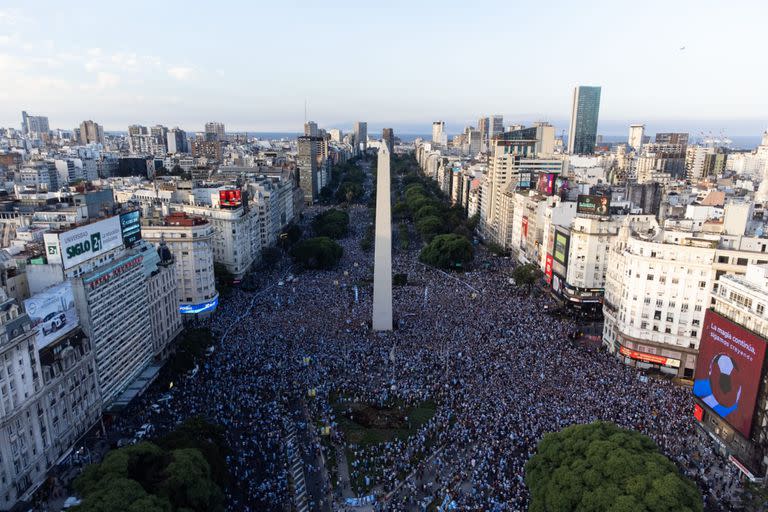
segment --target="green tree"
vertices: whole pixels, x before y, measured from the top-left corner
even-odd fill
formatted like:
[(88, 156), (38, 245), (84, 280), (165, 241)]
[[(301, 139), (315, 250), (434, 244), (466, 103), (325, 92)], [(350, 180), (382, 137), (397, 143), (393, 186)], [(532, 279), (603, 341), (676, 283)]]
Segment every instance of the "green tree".
[(577, 510), (602, 511), (651, 512), (660, 511), (698, 512), (703, 510), (702, 497), (694, 484), (680, 474), (676, 466), (660, 452), (654, 442), (648, 437), (636, 432), (622, 429), (611, 423), (597, 422), (586, 425), (575, 425), (556, 433), (546, 433), (539, 444), (537, 453), (526, 465), (525, 481), (531, 492), (530, 512), (555, 512)]
[(316, 216), (312, 223), (312, 227), (314, 232), (317, 237), (327, 237), (335, 239), (343, 238), (348, 233), (349, 217), (347, 212), (336, 209), (330, 209)]
[(511, 276), (514, 280), (516, 285), (521, 287), (525, 286), (529, 294), (533, 285), (542, 278), (543, 274), (536, 263), (526, 263), (528, 264), (519, 265), (512, 271)]
[(440, 217), (434, 216), (428, 216), (421, 219), (416, 222), (416, 228), (424, 240), (428, 241), (441, 232), (443, 227), (443, 222)]
[(223, 487), (229, 483), (230, 477), (225, 457), (230, 453), (225, 440), (223, 427), (210, 423), (199, 417), (189, 418), (174, 430), (156, 441), (159, 446), (169, 451), (192, 448), (200, 452), (210, 467), (212, 480)]
[(165, 478), (159, 487), (159, 494), (167, 497), (176, 509), (183, 508), (201, 512), (208, 511), (222, 510), (223, 495), (220, 489), (211, 478), (210, 467), (198, 449), (180, 449), (172, 451), (172, 460), (165, 469)]
[(472, 245), (467, 238), (459, 235), (451, 234), (435, 236), (430, 243), (423, 248), (419, 256), (419, 260), (426, 264), (445, 269), (453, 269), (462, 268), (473, 259), (473, 250)]
[(334, 267), (343, 255), (343, 248), (329, 237), (317, 237), (301, 241), (295, 245), (291, 251), (291, 254), (295, 260), (306, 268), (315, 269), (329, 269)]

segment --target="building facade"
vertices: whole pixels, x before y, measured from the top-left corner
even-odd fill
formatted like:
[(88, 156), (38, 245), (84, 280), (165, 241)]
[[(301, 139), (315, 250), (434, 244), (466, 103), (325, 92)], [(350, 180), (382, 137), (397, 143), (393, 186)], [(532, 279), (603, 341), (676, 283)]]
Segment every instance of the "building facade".
[(569, 130), (568, 149), (568, 154), (585, 155), (593, 154), (596, 140), (601, 91), (600, 86), (579, 86), (574, 89), (572, 103), (571, 121)]

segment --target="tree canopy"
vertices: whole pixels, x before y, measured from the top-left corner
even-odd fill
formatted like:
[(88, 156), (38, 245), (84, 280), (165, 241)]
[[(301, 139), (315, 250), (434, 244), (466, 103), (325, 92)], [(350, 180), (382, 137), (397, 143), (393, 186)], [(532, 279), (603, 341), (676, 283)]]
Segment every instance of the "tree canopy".
[(201, 452), (193, 448), (165, 450), (150, 442), (143, 442), (138, 444), (121, 448), (110, 452), (101, 463), (88, 466), (83, 473), (75, 482), (74, 487), (83, 497), (82, 503), (74, 509), (80, 512), (183, 512), (224, 511), (224, 494), (212, 478), (210, 466)]
[(343, 238), (348, 233), (349, 217), (347, 212), (336, 209), (330, 209), (317, 215), (311, 224), (314, 232), (317, 237), (327, 237), (335, 239)]
[(447, 269), (453, 269), (462, 268), (473, 259), (473, 249), (472, 245), (466, 237), (454, 234), (436, 235), (428, 245), (423, 248), (419, 256), (419, 260), (424, 263), (437, 267)]
[(697, 512), (703, 510), (702, 497), (694, 484), (680, 474), (676, 466), (659, 451), (655, 443), (645, 435), (620, 428), (612, 423), (597, 422), (586, 425), (574, 425), (559, 432), (546, 434), (539, 444), (537, 453), (526, 465), (525, 481), (531, 492), (530, 512), (610, 511), (615, 512)]
[(329, 269), (334, 267), (343, 255), (343, 248), (333, 240), (328, 237), (321, 236), (300, 241), (292, 247), (291, 254), (297, 263), (302, 264), (305, 268), (316, 269)]
[(516, 285), (521, 287), (523, 286), (527, 287), (530, 293), (531, 288), (543, 275), (543, 273), (535, 263), (526, 263), (528, 264), (519, 265), (512, 271), (511, 276), (515, 281)]

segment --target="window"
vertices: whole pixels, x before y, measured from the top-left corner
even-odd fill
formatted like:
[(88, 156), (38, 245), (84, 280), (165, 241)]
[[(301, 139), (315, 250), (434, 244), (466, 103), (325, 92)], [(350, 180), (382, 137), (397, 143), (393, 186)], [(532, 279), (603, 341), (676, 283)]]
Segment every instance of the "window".
[(746, 266), (748, 263), (748, 259), (746, 258), (738, 258), (737, 261), (737, 265), (744, 266)]
[(661, 299), (657, 299), (656, 302), (656, 307), (662, 307), (663, 305), (663, 300)]
[(644, 300), (644, 304), (646, 305), (650, 305), (651, 299), (650, 297), (646, 297)]
[(702, 305), (695, 305), (694, 310), (694, 311), (699, 312), (703, 311), (702, 310)]
[(660, 320), (661, 318), (661, 312), (660, 310), (656, 310), (654, 313), (654, 319), (656, 320)]
[(688, 304), (682, 304), (681, 307), (681, 312), (687, 312), (688, 310)]
[(696, 330), (691, 330), (690, 332), (690, 336), (693, 337), (697, 337), (698, 333)]
[(651, 274), (647, 274), (647, 279), (648, 281), (652, 281), (654, 278), (655, 277)]
[(730, 261), (729, 260), (728, 256), (719, 256), (718, 259), (718, 263), (722, 263), (726, 264)]
[(757, 304), (756, 309), (758, 314), (763, 314), (765, 309), (763, 304)]
[(704, 281), (700, 281), (699, 283), (699, 287), (700, 289), (704, 289), (706, 286), (706, 282)]

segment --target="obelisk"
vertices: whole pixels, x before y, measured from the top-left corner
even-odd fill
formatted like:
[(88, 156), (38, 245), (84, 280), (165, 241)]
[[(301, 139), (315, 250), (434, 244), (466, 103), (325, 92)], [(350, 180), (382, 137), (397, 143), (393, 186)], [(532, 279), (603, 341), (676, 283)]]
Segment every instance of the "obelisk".
[(390, 191), (390, 150), (383, 140), (378, 152), (377, 169), (377, 188), (375, 234), (374, 277), (372, 328), (376, 331), (391, 331), (393, 326), (392, 313), (392, 237)]

